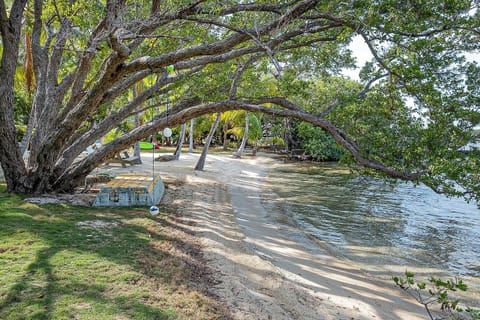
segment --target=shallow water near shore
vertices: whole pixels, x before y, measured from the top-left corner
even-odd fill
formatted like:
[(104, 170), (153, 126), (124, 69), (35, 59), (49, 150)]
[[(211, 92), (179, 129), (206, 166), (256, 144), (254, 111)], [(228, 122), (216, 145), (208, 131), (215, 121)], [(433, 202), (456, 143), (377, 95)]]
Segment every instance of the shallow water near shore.
[(299, 231), (315, 239), (319, 246), (338, 256), (351, 260), (367, 272), (382, 278), (389, 278), (393, 275), (401, 274), (406, 270), (412, 271), (420, 277), (428, 277), (432, 275), (451, 278), (458, 277), (464, 280), (469, 286), (468, 295), (474, 301), (480, 298), (480, 210), (475, 203), (467, 203), (461, 199), (452, 199), (435, 193), (426, 187), (402, 183), (395, 185), (371, 178), (353, 175), (346, 169), (334, 164), (289, 163), (276, 165), (267, 177), (267, 187), (276, 194), (276, 198), (268, 200), (280, 209), (281, 215), (278, 221), (295, 226)]

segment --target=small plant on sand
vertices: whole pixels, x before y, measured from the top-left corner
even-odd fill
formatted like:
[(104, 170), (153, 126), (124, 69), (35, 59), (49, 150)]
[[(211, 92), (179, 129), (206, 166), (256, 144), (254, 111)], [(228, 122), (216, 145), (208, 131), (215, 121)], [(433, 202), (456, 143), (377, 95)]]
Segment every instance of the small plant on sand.
[[(405, 278), (395, 276), (392, 281), (408, 294), (414, 298), (425, 307), (427, 313), (432, 320), (480, 320), (480, 309), (475, 309), (470, 307), (462, 308), (459, 304), (459, 300), (451, 297), (448, 293), (459, 291), (467, 291), (467, 285), (461, 279), (449, 280), (444, 280), (433, 277), (428, 278), (428, 284), (423, 282), (417, 282), (414, 278), (413, 272), (405, 271)], [(438, 317), (433, 315), (431, 309), (433, 304), (439, 304), (442, 316)]]

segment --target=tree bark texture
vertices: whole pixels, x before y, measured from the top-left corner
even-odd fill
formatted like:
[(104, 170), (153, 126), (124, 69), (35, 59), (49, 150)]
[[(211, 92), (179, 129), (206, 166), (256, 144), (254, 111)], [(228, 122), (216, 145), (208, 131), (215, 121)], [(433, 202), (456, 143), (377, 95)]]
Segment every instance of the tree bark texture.
[(21, 151), (16, 138), (16, 130), (14, 120), (14, 80), (19, 52), (19, 47), (21, 32), (21, 27), (26, 0), (14, 1), (8, 17), (2, 0), (0, 7), (0, 30), (3, 48), (1, 60), (0, 73), (0, 163), (2, 167), (7, 185), (7, 192), (27, 192), (29, 183), (26, 170)]

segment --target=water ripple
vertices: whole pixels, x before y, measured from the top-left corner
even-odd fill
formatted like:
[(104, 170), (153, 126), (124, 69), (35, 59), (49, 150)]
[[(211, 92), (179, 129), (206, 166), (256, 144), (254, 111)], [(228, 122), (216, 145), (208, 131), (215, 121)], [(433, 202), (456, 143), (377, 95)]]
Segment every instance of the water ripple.
[(480, 274), (480, 211), (476, 205), (467, 203), (461, 199), (450, 199), (434, 193), (428, 188), (422, 185), (415, 187), (411, 184), (402, 183), (395, 185), (370, 178), (352, 176), (349, 172), (335, 165), (292, 165), (280, 165), (269, 176), (272, 190), (280, 197), (275, 201), (281, 203), (285, 215), (307, 233), (332, 246), (341, 254), (355, 261), (382, 264), (396, 264), (407, 267), (420, 266), (442, 270), (446, 270), (449, 275), (465, 278), (476, 278), (475, 282), (478, 286)]

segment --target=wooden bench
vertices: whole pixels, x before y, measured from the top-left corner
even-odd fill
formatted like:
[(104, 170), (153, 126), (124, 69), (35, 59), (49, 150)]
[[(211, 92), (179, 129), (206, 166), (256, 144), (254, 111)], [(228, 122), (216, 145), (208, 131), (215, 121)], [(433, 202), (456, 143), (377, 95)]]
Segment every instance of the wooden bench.
[(129, 151), (124, 150), (124, 151), (116, 153), (115, 156), (107, 161), (106, 164), (115, 163), (120, 163), (124, 169), (128, 163), (132, 166), (136, 164), (139, 164), (139, 157), (135, 156), (130, 156), (128, 152)]

